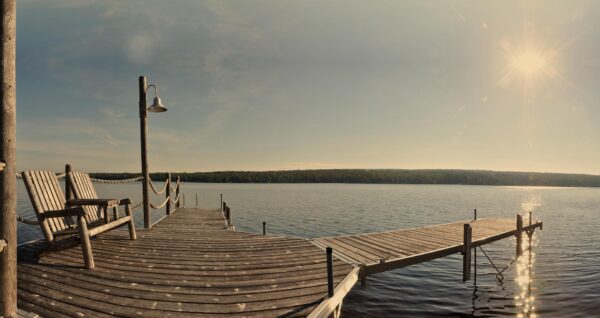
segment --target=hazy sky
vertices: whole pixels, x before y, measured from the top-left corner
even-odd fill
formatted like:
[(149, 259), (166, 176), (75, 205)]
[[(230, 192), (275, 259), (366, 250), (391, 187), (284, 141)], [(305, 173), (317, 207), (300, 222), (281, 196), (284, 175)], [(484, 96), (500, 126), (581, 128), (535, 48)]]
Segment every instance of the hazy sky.
[[(149, 115), (150, 169), (156, 171), (256, 170), (311, 168), (451, 168), (600, 173), (600, 1), (348, 1), (301, 1), (97, 0), (19, 0), (17, 10), (17, 103), (18, 169), (61, 169), (67, 161), (77, 169), (92, 171), (140, 171), (137, 76), (146, 74), (157, 85), (168, 113)], [(529, 76), (513, 66), (526, 47), (543, 59)]]

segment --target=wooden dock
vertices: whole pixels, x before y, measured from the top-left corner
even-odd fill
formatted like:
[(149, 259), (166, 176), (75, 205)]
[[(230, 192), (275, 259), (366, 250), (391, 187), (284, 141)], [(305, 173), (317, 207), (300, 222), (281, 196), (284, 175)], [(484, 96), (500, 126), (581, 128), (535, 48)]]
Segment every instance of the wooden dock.
[[(470, 271), (470, 250), (474, 248), (512, 236), (519, 236), (543, 225), (539, 221), (525, 226), (520, 225), (520, 215), (517, 220), (500, 218), (488, 218), (470, 221), (463, 221), (425, 227), (393, 231), (333, 237), (320, 238), (313, 240), (315, 244), (324, 248), (328, 246), (332, 247), (335, 255), (349, 263), (361, 268), (361, 283), (365, 284), (367, 275), (386, 271), (428, 261), (458, 253), (464, 253), (467, 257), (466, 280)], [(468, 239), (465, 234), (465, 225), (467, 225), (471, 232)], [(465, 253), (465, 245), (469, 252)]]
[[(141, 316), (156, 317), (327, 317), (339, 311), (343, 299), (359, 279), (365, 285), (367, 275), (427, 261), (467, 250), (489, 243), (541, 227), (541, 222), (522, 227), (520, 216), (515, 220), (493, 218), (459, 222), (405, 230), (322, 238), (312, 240), (232, 231), (227, 229), (227, 216), (219, 210), (181, 208), (164, 219), (151, 229), (138, 232), (138, 240), (131, 241), (126, 231), (115, 231), (100, 235), (91, 241), (97, 263), (94, 270), (85, 270), (80, 247), (76, 245), (51, 252), (43, 252), (46, 246), (42, 241), (19, 246), (18, 281), (18, 305), (20, 309), (47, 317), (137, 317)], [(333, 295), (328, 294), (328, 277), (325, 251), (327, 247), (333, 248)]]
[[(18, 280), (18, 307), (29, 312), (34, 312), (44, 317), (108, 317), (112, 316), (133, 317), (286, 317), (305, 316), (314, 311), (327, 295), (326, 254), (308, 240), (278, 236), (255, 234), (226, 230), (221, 210), (180, 209), (166, 218), (150, 230), (138, 232), (138, 240), (130, 241), (126, 231), (115, 231), (100, 235), (91, 242), (96, 259), (96, 269), (85, 270), (80, 247), (68, 248), (62, 251), (46, 253), (39, 258), (35, 256), (44, 243), (29, 244), (19, 247)], [(334, 282), (337, 286), (352, 272), (356, 277), (356, 270), (344, 261), (334, 259)]]

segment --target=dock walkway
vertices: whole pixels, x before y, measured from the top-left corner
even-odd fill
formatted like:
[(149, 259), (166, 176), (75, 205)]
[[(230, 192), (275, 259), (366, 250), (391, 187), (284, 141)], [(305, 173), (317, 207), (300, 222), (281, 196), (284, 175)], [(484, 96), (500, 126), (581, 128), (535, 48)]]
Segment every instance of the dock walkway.
[[(226, 230), (220, 210), (180, 209), (148, 231), (140, 230), (136, 241), (130, 241), (126, 231), (115, 231), (100, 235), (91, 241), (97, 267), (93, 270), (85, 270), (79, 246), (56, 252), (46, 253), (39, 258), (35, 256), (42, 247), (42, 243), (24, 245), (19, 248), (18, 279), (18, 308), (47, 317), (107, 317), (112, 316), (143, 317), (282, 317), (305, 316), (312, 312), (327, 295), (326, 254), (308, 240), (278, 236), (255, 234)], [(336, 285), (355, 269), (337, 258), (334, 262), (334, 281)]]
[[(91, 243), (97, 264), (94, 270), (85, 270), (80, 247), (75, 245), (59, 251), (44, 252), (45, 243), (39, 242), (19, 246), (18, 279), (18, 305), (20, 309), (47, 317), (176, 317), (327, 317), (332, 313), (338, 313), (343, 299), (359, 279), (365, 285), (367, 275), (427, 261), (460, 252), (541, 227), (538, 222), (523, 227), (520, 216), (516, 220), (495, 218), (459, 222), (405, 230), (312, 239), (257, 234), (227, 230), (223, 213), (219, 210), (181, 208), (149, 230), (139, 230), (137, 241), (131, 241), (126, 231), (115, 231), (97, 236)], [(328, 298), (328, 280), (326, 256), (324, 250), (328, 247), (333, 248), (333, 275), (334, 296)], [(471, 260), (466, 256), (463, 274), (468, 276)], [(465, 237), (469, 242), (465, 249)]]
[[(461, 221), (445, 224), (409, 229), (354, 235), (320, 238), (314, 239), (315, 244), (324, 248), (328, 246), (332, 247), (335, 255), (349, 263), (362, 268), (361, 279), (364, 285), (367, 275), (377, 273), (424, 262), (454, 254), (464, 252), (464, 224), (470, 225), (472, 233), (469, 239), (470, 249), (513, 236), (518, 236), (518, 222), (513, 219), (499, 218), (485, 218), (485, 219)], [(521, 231), (525, 232), (540, 227), (542, 223), (537, 222), (523, 227)]]

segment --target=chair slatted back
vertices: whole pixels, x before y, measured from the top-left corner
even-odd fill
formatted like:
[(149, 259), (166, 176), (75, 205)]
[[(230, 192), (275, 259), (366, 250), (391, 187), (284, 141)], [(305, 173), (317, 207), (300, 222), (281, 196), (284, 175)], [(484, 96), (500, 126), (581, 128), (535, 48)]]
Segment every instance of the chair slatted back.
[[(80, 172), (73, 171), (68, 173), (67, 177), (70, 186), (76, 199), (97, 199), (98, 197), (97, 193), (88, 173)], [(103, 219), (102, 212), (95, 206), (83, 206), (88, 224)]]
[(45, 212), (50, 211), (65, 210), (65, 197), (57, 178), (54, 172), (50, 171), (24, 171), (22, 175), (28, 193), (45, 238), (49, 241), (53, 241), (54, 233), (71, 227), (73, 223), (71, 219), (67, 217), (62, 217), (46, 218), (42, 217)]

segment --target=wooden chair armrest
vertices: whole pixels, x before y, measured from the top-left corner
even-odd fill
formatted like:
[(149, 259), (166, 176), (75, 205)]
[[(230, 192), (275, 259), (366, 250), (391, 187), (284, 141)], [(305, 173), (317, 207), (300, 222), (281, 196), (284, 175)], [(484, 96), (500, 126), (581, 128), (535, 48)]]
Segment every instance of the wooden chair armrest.
[(73, 208), (68, 208), (64, 210), (46, 211), (41, 215), (45, 218), (61, 217), (78, 216), (85, 216), (85, 214), (84, 210), (80, 207), (77, 207)]
[(119, 205), (128, 205), (132, 203), (132, 201), (128, 198), (123, 199), (119, 200)]
[(115, 206), (119, 204), (119, 200), (115, 199), (69, 199), (71, 200), (67, 200), (67, 205), (72, 206), (91, 205), (95, 206), (110, 207)]

